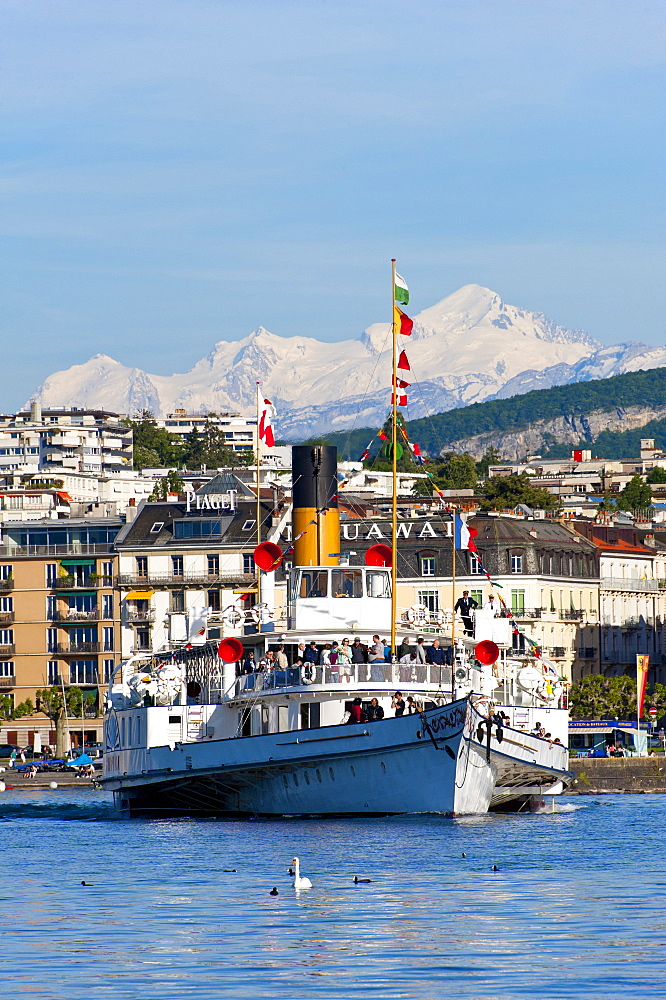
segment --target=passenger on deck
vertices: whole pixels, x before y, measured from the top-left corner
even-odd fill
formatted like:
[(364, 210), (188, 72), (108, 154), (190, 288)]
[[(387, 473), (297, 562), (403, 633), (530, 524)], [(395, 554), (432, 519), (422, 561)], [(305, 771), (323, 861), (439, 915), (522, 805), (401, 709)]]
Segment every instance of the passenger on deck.
[(422, 636), (417, 636), (417, 643), (415, 648), (416, 658), (417, 663), (422, 664), (426, 664), (426, 655), (425, 638)]
[(399, 717), (405, 714), (405, 703), (401, 691), (396, 691), (393, 697), (391, 706), (394, 710), (395, 717)]
[(337, 653), (339, 676), (342, 683), (349, 683), (351, 680), (351, 672), (350, 667), (351, 661), (351, 649), (348, 638), (344, 638), (338, 648)]
[(414, 699), (413, 696), (407, 696), (407, 706), (408, 714), (418, 714), (423, 711), (423, 705), (419, 702)]
[(373, 635), (373, 643), (368, 650), (368, 661), (371, 665), (371, 680), (376, 681), (380, 681), (384, 679), (384, 675), (383, 671), (374, 665), (385, 662), (384, 649), (384, 644), (378, 635)]
[(439, 665), (444, 665), (447, 661), (446, 654), (446, 650), (441, 647), (438, 639), (435, 639), (430, 647), (426, 650), (426, 661), (429, 663)]
[(350, 714), (349, 723), (359, 723), (363, 721), (362, 702), (358, 697), (353, 700), (350, 710)]
[(322, 661), (320, 652), (314, 640), (312, 640), (307, 647), (303, 656), (304, 662), (312, 664), (313, 670), (313, 683), (316, 679), (318, 674), (318, 668)]
[(407, 661), (403, 661), (401, 658), (412, 652), (412, 646), (410, 645), (408, 637), (404, 637), (402, 641), (398, 647), (396, 655), (399, 661), (404, 662), (409, 662)]
[(379, 705), (377, 697), (373, 697), (366, 712), (367, 721), (369, 722), (378, 721), (384, 719), (384, 709)]
[(351, 647), (351, 663), (367, 663), (365, 647), (362, 644), (360, 638), (356, 637)]
[(284, 651), (284, 645), (280, 645), (275, 655), (275, 665), (277, 669), (284, 670), (288, 669), (288, 660), (286, 655)]
[(254, 653), (253, 651), (250, 651), (243, 664), (243, 674), (250, 674), (254, 673), (257, 669)]

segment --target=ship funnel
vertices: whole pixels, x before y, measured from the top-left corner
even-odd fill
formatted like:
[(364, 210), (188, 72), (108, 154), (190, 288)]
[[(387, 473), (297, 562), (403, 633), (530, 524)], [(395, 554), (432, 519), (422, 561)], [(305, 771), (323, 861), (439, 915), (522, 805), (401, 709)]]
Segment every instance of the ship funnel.
[(313, 446), (301, 445), (292, 447), (292, 486), (293, 502), (292, 525), (294, 544), (293, 566), (326, 565), (337, 565), (340, 546), (339, 514), (338, 510), (337, 449), (331, 446), (317, 445)]

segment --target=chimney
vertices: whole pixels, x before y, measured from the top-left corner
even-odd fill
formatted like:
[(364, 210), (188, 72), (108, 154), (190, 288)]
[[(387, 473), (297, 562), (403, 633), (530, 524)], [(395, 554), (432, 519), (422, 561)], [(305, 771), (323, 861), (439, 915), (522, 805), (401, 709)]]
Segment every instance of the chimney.
[(37, 398), (33, 398), (31, 402), (30, 415), (30, 419), (32, 423), (42, 423), (42, 415), (41, 404)]

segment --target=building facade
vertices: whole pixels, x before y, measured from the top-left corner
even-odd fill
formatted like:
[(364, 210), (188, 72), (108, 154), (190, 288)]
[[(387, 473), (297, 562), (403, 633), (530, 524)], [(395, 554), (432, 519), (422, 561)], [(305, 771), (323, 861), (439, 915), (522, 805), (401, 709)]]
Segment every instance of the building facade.
[[(1, 740), (20, 745), (32, 743), (35, 732), (39, 732), (44, 743), (55, 744), (53, 724), (39, 709), (37, 690), (55, 685), (65, 691), (73, 686), (81, 689), (84, 699), (83, 718), (69, 719), (73, 745), (96, 742), (101, 738), (104, 685), (120, 658), (120, 617), (115, 589), (116, 563), (114, 541), (122, 522), (120, 518), (39, 522), (18, 522), (5, 526), (0, 554), (0, 693), (5, 696)], [(18, 706), (30, 701), (36, 710), (19, 718), (7, 718)]]

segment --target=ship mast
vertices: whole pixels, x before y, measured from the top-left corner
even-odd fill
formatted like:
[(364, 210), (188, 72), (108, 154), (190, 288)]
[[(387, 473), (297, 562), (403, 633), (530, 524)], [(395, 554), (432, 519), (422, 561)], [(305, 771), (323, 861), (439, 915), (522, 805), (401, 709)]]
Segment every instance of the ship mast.
[(391, 652), (392, 656), (396, 654), (397, 581), (397, 327), (395, 317), (396, 260), (392, 259), (391, 296), (392, 361), (392, 570), (391, 574), (392, 580), (391, 637)]

